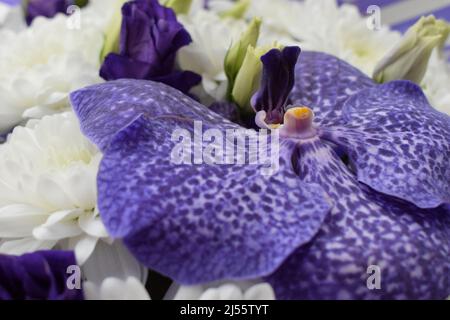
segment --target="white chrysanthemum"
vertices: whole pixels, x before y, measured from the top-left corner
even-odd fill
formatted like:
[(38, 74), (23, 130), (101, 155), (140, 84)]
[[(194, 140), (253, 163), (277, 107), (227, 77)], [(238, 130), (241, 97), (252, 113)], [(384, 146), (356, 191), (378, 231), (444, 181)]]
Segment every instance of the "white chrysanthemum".
[(50, 249), (56, 247), (62, 249), (74, 249), (79, 263), (84, 263), (94, 249), (99, 238), (107, 239), (107, 233), (99, 217), (96, 202), (96, 177), (101, 156), (97, 148), (81, 133), (77, 119), (72, 112), (67, 112), (45, 117), (41, 120), (32, 120), (24, 127), (16, 127), (4, 144), (0, 145), (0, 240), (0, 253), (11, 254), (21, 254), (42, 249)]
[(86, 7), (82, 8), (81, 13), (81, 26), (82, 30), (92, 28), (96, 28), (100, 30), (104, 33), (108, 31), (112, 19), (120, 17), (116, 14), (120, 13), (120, 9), (123, 4), (129, 0), (90, 0)]
[(95, 28), (86, 28), (82, 31), (68, 28), (67, 17), (63, 15), (57, 15), (54, 19), (48, 19), (39, 17), (34, 20), (32, 26), (18, 33), (8, 30), (0, 30), (0, 133), (9, 130), (25, 118), (36, 118), (59, 111), (67, 107), (67, 97), (68, 93), (81, 87), (101, 81), (98, 75), (100, 61), (99, 56), (103, 42), (103, 34)]
[(224, 61), (227, 52), (233, 42), (238, 40), (246, 25), (244, 21), (228, 19), (222, 19), (214, 12), (199, 9), (195, 11), (192, 15), (183, 15), (178, 18), (190, 34), (193, 40), (191, 44), (181, 49), (178, 54), (178, 62), (181, 69), (194, 71), (202, 76), (202, 87), (206, 93), (217, 100), (221, 100), (225, 96), (227, 83), (224, 68)]
[[(275, 294), (272, 287), (267, 283), (239, 282), (235, 282), (231, 283), (214, 284), (199, 286), (182, 286), (178, 288), (173, 299), (176, 300), (275, 300)], [(172, 287), (171, 290), (175, 290)]]

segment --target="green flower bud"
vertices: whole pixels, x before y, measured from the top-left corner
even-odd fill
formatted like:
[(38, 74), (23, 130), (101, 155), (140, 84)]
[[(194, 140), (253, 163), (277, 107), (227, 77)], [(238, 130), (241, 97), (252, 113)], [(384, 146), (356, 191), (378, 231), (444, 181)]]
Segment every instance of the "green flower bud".
[(240, 68), (241, 68), (249, 46), (256, 47), (257, 41), (258, 41), (261, 23), (261, 18), (254, 18), (249, 25), (246, 31), (243, 32), (238, 42), (236, 43), (229, 49), (225, 58), (224, 67), (225, 73), (227, 77), (228, 81), (228, 93), (230, 94), (233, 87), (236, 78)]
[(423, 17), (413, 26), (407, 31), (402, 41), (389, 52), (378, 64), (375, 69), (373, 76), (374, 80), (380, 83), (384, 83), (394, 80), (409, 80), (419, 84), (425, 75), (430, 57), (434, 48), (443, 48), (444, 45), (450, 33), (450, 25), (443, 20), (436, 20), (434, 16)]
[(167, 0), (164, 2), (164, 6), (171, 8), (172, 8), (177, 15), (186, 14), (188, 14), (190, 10), (192, 2), (192, 0)]

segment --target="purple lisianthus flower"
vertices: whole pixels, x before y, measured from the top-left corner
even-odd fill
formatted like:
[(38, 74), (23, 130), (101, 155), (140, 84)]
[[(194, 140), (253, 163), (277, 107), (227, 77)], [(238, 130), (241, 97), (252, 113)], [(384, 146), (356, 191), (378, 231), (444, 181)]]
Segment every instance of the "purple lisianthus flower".
[[(419, 86), (407, 81), (397, 81), (379, 85), (345, 62), (323, 53), (303, 52), (295, 68), (295, 84), (289, 99), (293, 105), (284, 107), (285, 94), (274, 95), (280, 100), (261, 104), (259, 115), (273, 111), (283, 114), (280, 132), (279, 170), (271, 176), (261, 174), (261, 165), (175, 164), (170, 158), (178, 142), (171, 138), (175, 128), (192, 134), (195, 121), (202, 121), (203, 128), (223, 131), (242, 128), (167, 86), (149, 81), (123, 80), (93, 86), (71, 93), (71, 101), (85, 133), (104, 153), (98, 176), (98, 201), (102, 218), (110, 234), (123, 240), (133, 254), (143, 263), (183, 284), (192, 284), (227, 279), (248, 279), (263, 277), (273, 285), (278, 299), (445, 299), (450, 291), (449, 281), (450, 181), (450, 117), (432, 109)], [(374, 266), (380, 270), (381, 287), (371, 291), (368, 285), (369, 269)], [(289, 77), (281, 88), (290, 86)], [(265, 70), (266, 75), (274, 74), (274, 70)], [(194, 141), (194, 148), (203, 148)], [(268, 143), (269, 155), (273, 144)]]
[(177, 51), (182, 47), (187, 45), (192, 41), (190, 35), (178, 21), (173, 10), (160, 5), (158, 0), (136, 0), (124, 4), (122, 8), (122, 23), (120, 36), (119, 53), (110, 53), (105, 59), (99, 74), (107, 81), (125, 78), (153, 80), (164, 83), (186, 93), (201, 81), (201, 77), (190, 71), (174, 71), (175, 60)]
[(68, 278), (72, 274), (68, 273), (68, 266), (76, 266), (76, 261), (73, 252), (61, 251), (41, 251), (33, 253), (17, 256), (0, 255), (0, 300), (79, 300), (83, 299), (83, 293), (81, 289), (71, 288), (67, 287)]
[(58, 13), (62, 13), (66, 14), (67, 8), (70, 6), (75, 4), (76, 0), (28, 0), (26, 8), (26, 21), (29, 26), (35, 18), (39, 16), (43, 16), (49, 18), (54, 17)]

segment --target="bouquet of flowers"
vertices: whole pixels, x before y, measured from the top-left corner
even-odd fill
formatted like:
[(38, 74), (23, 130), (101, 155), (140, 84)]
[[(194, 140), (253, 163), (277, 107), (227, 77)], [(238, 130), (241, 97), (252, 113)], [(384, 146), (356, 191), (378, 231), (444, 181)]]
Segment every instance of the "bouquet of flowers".
[(373, 14), (364, 18), (357, 6), (331, 0), (132, 0), (7, 0), (0, 4), (0, 299), (332, 299), (446, 299), (450, 294), (450, 68), (445, 48), (450, 32), (449, 22), (431, 15), (418, 18), (403, 34), (380, 23), (377, 6), (370, 6)]

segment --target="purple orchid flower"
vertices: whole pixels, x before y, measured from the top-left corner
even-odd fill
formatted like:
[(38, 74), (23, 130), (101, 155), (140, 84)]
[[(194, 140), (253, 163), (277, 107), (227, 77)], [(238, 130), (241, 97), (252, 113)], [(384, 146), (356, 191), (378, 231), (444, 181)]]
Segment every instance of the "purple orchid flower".
[(70, 275), (67, 271), (69, 266), (77, 265), (73, 252), (57, 251), (41, 251), (33, 253), (17, 256), (0, 255), (0, 300), (83, 300), (83, 293), (81, 289), (70, 289), (67, 285), (68, 278)]
[[(58, 13), (62, 13), (67, 14), (67, 8), (72, 5), (78, 4), (76, 0), (27, 0), (26, 15), (26, 21), (29, 26), (35, 18), (39, 16), (43, 16), (48, 18), (52, 18)], [(77, 1), (80, 2), (88, 2), (86, 1)]]
[[(359, 71), (341, 60), (323, 53), (303, 52), (295, 69), (295, 85), (290, 97), (294, 104), (285, 111), (275, 110), (284, 114), (280, 132), (280, 169), (272, 176), (260, 175), (260, 165), (175, 164), (171, 160), (171, 153), (176, 145), (170, 135), (175, 129), (194, 130), (193, 121), (202, 121), (204, 128), (213, 128), (222, 132), (240, 127), (169, 87), (149, 81), (123, 80), (88, 87), (71, 94), (71, 101), (85, 133), (104, 153), (98, 176), (98, 201), (103, 221), (113, 237), (122, 238), (130, 250), (141, 262), (183, 284), (192, 284), (224, 279), (248, 279), (263, 277), (273, 285), (278, 299), (442, 299), (448, 297), (449, 250), (450, 204), (450, 118), (430, 107), (419, 86), (407, 81), (396, 81), (378, 86)], [(368, 270), (373, 264), (381, 270), (382, 288), (371, 290), (367, 287)], [(260, 109), (267, 114), (274, 106), (285, 108), (279, 100)], [(278, 99), (285, 100), (285, 94), (277, 94)], [(266, 70), (266, 75), (274, 74), (274, 70)]]
[(177, 20), (174, 11), (169, 8), (161, 6), (157, 0), (138, 0), (125, 3), (122, 9), (122, 23), (120, 37), (120, 54), (111, 53), (106, 57), (100, 71), (101, 77), (108, 81), (125, 78), (151, 80), (164, 83), (186, 93), (201, 81), (200, 76), (190, 71), (173, 71), (177, 51), (182, 47), (187, 45), (192, 41), (190, 35)]

